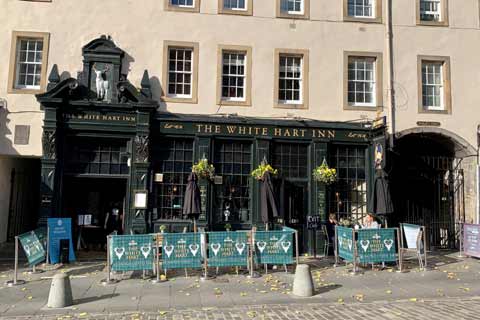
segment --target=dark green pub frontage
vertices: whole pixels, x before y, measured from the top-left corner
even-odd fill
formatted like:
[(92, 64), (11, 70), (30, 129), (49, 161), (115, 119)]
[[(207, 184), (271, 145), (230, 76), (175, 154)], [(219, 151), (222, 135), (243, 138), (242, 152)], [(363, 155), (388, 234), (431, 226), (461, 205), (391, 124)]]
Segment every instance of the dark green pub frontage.
[[(215, 180), (207, 182), (200, 181), (202, 211), (198, 224), (208, 230), (224, 230), (227, 223), (231, 225), (233, 230), (246, 229), (262, 225), (260, 211), (260, 184), (250, 174), (265, 158), (278, 172), (273, 182), (281, 216), (272, 222), (299, 230), (302, 252), (313, 253), (313, 235), (307, 231), (307, 216), (319, 215), (321, 220), (326, 220), (329, 211), (346, 215), (366, 213), (374, 177), (375, 149), (380, 144), (385, 151), (385, 126), (374, 127), (371, 122), (328, 122), (300, 118), (290, 119), (273, 119), (227, 115), (198, 115), (176, 114), (158, 111), (158, 102), (153, 100), (148, 72), (144, 73), (140, 88), (135, 88), (121, 72), (124, 53), (109, 39), (102, 37), (91, 42), (83, 48), (83, 70), (76, 78), (60, 79), (56, 65), (50, 75), (47, 93), (36, 96), (45, 112), (43, 146), (40, 224), (44, 224), (47, 217), (70, 217), (76, 222), (79, 215), (91, 215), (91, 225), (83, 232), (103, 234), (106, 213), (114, 207), (119, 209), (123, 217), (121, 229), (124, 233), (140, 233), (157, 232), (162, 224), (170, 232), (181, 232), (186, 228), (192, 231), (192, 222), (181, 213), (188, 175), (194, 163), (205, 157), (215, 166)], [(313, 169), (325, 161), (338, 172), (337, 182), (327, 187), (311, 178)], [(98, 70), (103, 70), (102, 79), (98, 75)]]

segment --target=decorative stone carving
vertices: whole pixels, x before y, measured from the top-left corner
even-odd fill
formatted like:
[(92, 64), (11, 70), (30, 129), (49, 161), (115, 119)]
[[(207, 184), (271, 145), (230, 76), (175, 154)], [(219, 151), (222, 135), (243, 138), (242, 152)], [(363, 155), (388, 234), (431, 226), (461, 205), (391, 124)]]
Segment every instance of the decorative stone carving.
[(43, 137), (42, 136), (43, 154), (45, 159), (56, 159), (56, 131), (54, 130), (52, 131), (44, 130)]
[(139, 163), (143, 163), (148, 162), (149, 148), (149, 136), (145, 136), (141, 135), (143, 136), (136, 136), (135, 139), (135, 162)]

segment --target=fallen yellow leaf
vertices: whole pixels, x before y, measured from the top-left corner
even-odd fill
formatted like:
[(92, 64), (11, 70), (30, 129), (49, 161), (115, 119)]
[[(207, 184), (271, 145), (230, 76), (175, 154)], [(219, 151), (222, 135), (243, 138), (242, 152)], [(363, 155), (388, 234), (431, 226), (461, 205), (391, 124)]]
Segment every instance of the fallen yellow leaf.
[(409, 301), (412, 302), (417, 302), (417, 298), (410, 298)]
[(83, 312), (79, 314), (79, 317), (83, 317), (87, 316), (87, 312)]
[(343, 298), (339, 298), (337, 301), (338, 303), (343, 304), (344, 303), (344, 299)]
[(387, 290), (386, 293), (388, 294), (392, 294), (392, 291), (391, 290)]
[(28, 300), (32, 300), (34, 298), (32, 296), (28, 296), (27, 298)]

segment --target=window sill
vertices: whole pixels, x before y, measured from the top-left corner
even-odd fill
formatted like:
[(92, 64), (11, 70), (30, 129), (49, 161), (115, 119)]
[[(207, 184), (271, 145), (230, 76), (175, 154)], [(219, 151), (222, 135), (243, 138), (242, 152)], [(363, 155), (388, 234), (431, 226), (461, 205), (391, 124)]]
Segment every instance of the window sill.
[(448, 21), (441, 21), (437, 22), (431, 21), (417, 21), (417, 26), (424, 26), (441, 27), (449, 27), (449, 25)]
[(195, 97), (187, 98), (183, 98), (167, 96), (163, 96), (162, 95), (161, 100), (165, 102), (178, 103), (185, 103), (196, 104), (198, 103), (198, 99)]
[(222, 99), (219, 101), (217, 101), (217, 105), (226, 106), (233, 106), (250, 107), (251, 105), (251, 101), (248, 100), (242, 101), (228, 100)]
[(308, 106), (304, 103), (299, 104), (287, 103), (282, 103), (277, 101), (274, 106), (274, 108), (287, 109), (308, 109)]
[(441, 114), (446, 115), (451, 114), (450, 110), (433, 110), (425, 109), (423, 106), (418, 110), (419, 114)]
[(382, 24), (383, 22), (382, 17), (374, 18), (366, 18), (348, 16), (344, 16), (343, 22), (348, 22), (366, 23), (371, 24)]
[(381, 111), (383, 110), (383, 106), (357, 106), (349, 104), (347, 105), (345, 105), (343, 109), (345, 110), (354, 111), (370, 111), (374, 112)]
[(294, 19), (304, 20), (308, 20), (309, 18), (309, 16), (308, 15), (304, 13), (305, 14), (291, 14), (283, 12), (280, 12), (282, 13), (277, 14), (277, 18)]
[(224, 9), (220, 8), (218, 12), (219, 14), (232, 15), (251, 16), (253, 14), (251, 9), (245, 10), (240, 10)]
[(198, 3), (195, 7), (183, 7), (175, 6), (168, 4), (166, 4), (165, 9), (165, 11), (169, 11), (184, 12), (189, 12), (198, 13), (200, 12), (200, 8)]
[(45, 92), (43, 88), (35, 89), (27, 89), (13, 88), (9, 88), (7, 92), (9, 94), (37, 94)]

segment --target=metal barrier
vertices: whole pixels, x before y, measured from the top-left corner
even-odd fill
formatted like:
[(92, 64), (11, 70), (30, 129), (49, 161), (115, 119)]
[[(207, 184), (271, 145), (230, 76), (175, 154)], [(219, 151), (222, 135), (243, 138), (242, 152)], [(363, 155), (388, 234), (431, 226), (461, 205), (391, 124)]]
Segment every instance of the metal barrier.
[(400, 248), (400, 234), (398, 228), (370, 229), (361, 229), (357, 230), (350, 228), (336, 226), (335, 231), (335, 265), (338, 265), (339, 259), (343, 259), (347, 263), (351, 262), (355, 273), (359, 264), (370, 264), (390, 262), (395, 262), (401, 271), (402, 267), (402, 256), (397, 248)]

